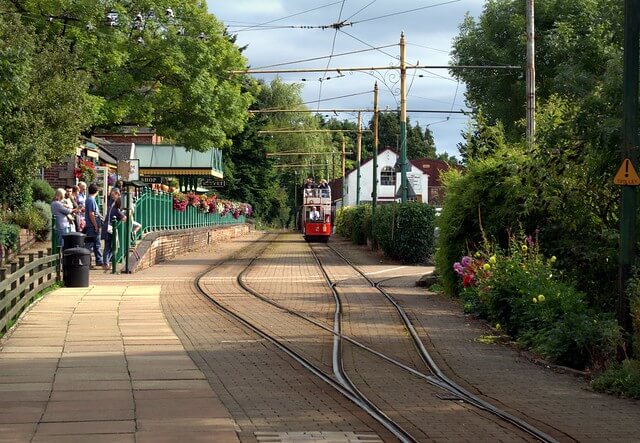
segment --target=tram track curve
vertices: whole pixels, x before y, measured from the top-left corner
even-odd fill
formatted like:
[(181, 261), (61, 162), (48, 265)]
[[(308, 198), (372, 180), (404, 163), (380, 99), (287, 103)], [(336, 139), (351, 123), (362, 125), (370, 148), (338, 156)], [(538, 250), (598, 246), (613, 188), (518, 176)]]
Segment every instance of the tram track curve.
[[(432, 385), (448, 392), (469, 404), (488, 412), (504, 421), (508, 422), (537, 439), (546, 442), (555, 442), (555, 439), (518, 418), (501, 410), (457, 385), (442, 373), (421, 343), (416, 331), (402, 307), (394, 302), (392, 295), (384, 294), (396, 307), (407, 322), (407, 330), (420, 344), (416, 343), (416, 347), (423, 356), (432, 374), (426, 374), (402, 363), (342, 333), (341, 324), (341, 315), (342, 307), (340, 296), (336, 290), (336, 282), (332, 282), (321, 261), (311, 245), (310, 249), (328, 285), (331, 289), (335, 301), (334, 324), (333, 329), (309, 316), (288, 308), (251, 288), (244, 279), (254, 263), (269, 247), (270, 242), (253, 257), (236, 277), (237, 284), (248, 293), (290, 315), (297, 317), (333, 334), (333, 376), (329, 376), (311, 362), (303, 355), (259, 326), (249, 321), (241, 315), (213, 298), (202, 286), (200, 282), (207, 274), (213, 271), (218, 265), (206, 270), (196, 277), (196, 287), (202, 294), (221, 310), (278, 348), (362, 409), (384, 426), (401, 441), (418, 441), (380, 410), (359, 391), (344, 371), (341, 359), (343, 340), (384, 360), (422, 379)], [(384, 293), (384, 289), (377, 286), (381, 283), (370, 279), (356, 266), (333, 248), (329, 248), (369, 282), (371, 286)]]
[[(489, 402), (470, 392), (452, 380), (440, 369), (423, 343), (409, 317), (401, 305), (381, 284), (396, 277), (390, 277), (375, 281), (368, 276), (356, 265), (330, 244), (321, 245), (330, 250), (369, 283), (374, 288), (380, 292), (396, 310), (412, 340), (420, 357), (429, 369), (441, 388), (458, 397), (464, 401), (499, 418), (504, 421), (510, 423), (528, 434), (545, 443), (558, 442), (555, 438), (525, 421), (495, 406)], [(328, 283), (334, 292), (338, 282), (332, 282), (324, 267), (323, 272)], [(316, 251), (310, 247), (320, 266), (322, 265)]]
[[(336, 300), (336, 307), (334, 317), (334, 327), (330, 332), (334, 333), (333, 348), (333, 377), (327, 375), (306, 357), (271, 334), (261, 327), (219, 301), (203, 287), (201, 280), (221, 265), (217, 264), (210, 267), (197, 275), (194, 282), (195, 288), (208, 300), (220, 310), (246, 327), (270, 343), (297, 362), (302, 366), (360, 408), (384, 427), (402, 442), (412, 443), (417, 441), (399, 425), (387, 416), (362, 394), (349, 379), (344, 371), (341, 359), (341, 340), (340, 321), (341, 309), (339, 300)], [(264, 301), (270, 302), (245, 285), (241, 278), (251, 266), (264, 252), (269, 246), (268, 242), (247, 264), (236, 278), (239, 285), (246, 291)], [(270, 304), (285, 311), (292, 312), (274, 302)], [(326, 325), (316, 324), (326, 330)]]

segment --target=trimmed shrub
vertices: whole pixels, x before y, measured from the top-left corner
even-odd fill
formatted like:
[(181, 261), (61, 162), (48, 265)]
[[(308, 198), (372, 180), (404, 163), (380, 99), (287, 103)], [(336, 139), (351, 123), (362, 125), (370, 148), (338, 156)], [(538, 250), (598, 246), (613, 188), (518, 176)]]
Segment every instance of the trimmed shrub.
[(41, 218), (43, 222), (43, 225), (41, 229), (34, 230), (34, 232), (38, 241), (43, 241), (48, 239), (52, 228), (52, 218), (51, 205), (42, 201), (37, 201), (33, 203), (33, 208), (39, 213)]
[(0, 221), (0, 245), (8, 250), (15, 250), (18, 244), (20, 231), (20, 227), (14, 224)]
[(624, 360), (623, 362), (614, 364), (606, 371), (598, 377), (594, 379), (591, 385), (597, 391), (611, 393), (621, 395), (629, 398), (640, 399), (640, 361), (636, 360)]
[(374, 238), (385, 254), (398, 259), (405, 263), (424, 263), (428, 261), (434, 252), (435, 246), (434, 232), (435, 226), (435, 209), (428, 204), (413, 202), (409, 203), (382, 205), (377, 208), (374, 226)]
[(54, 189), (51, 187), (49, 183), (44, 180), (36, 179), (31, 182), (32, 196), (34, 201), (50, 202), (53, 200), (55, 193)]
[(350, 238), (353, 243), (360, 245), (367, 244), (367, 240), (370, 236), (371, 222), (371, 206), (367, 204), (367, 205), (358, 205), (353, 212), (351, 223), (352, 227)]

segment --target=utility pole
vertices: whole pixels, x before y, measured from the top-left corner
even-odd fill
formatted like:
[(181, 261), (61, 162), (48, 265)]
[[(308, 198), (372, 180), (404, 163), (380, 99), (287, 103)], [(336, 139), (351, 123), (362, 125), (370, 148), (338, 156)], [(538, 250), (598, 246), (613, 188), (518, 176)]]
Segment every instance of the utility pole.
[(374, 230), (377, 201), (377, 193), (378, 179), (377, 168), (378, 170), (377, 160), (379, 140), (378, 135), (378, 95), (379, 91), (377, 82), (375, 82), (374, 89), (374, 102), (373, 125), (373, 160), (372, 201), (371, 231), (371, 238), (374, 239)]
[(528, 149), (533, 149), (535, 142), (535, 110), (536, 102), (535, 73), (535, 41), (534, 0), (527, 0), (526, 5), (527, 35), (527, 47), (526, 56), (527, 60), (526, 83), (527, 104), (526, 115), (526, 140)]
[(357, 177), (356, 182), (357, 180), (356, 187), (356, 206), (360, 204), (360, 184), (361, 174), (360, 170), (361, 160), (361, 143), (362, 139), (361, 116), (361, 112), (358, 112), (357, 129), (358, 129), (357, 134)]
[(400, 152), (401, 174), (401, 202), (404, 203), (408, 201), (407, 178), (407, 142), (406, 113), (407, 109), (406, 98), (406, 52), (404, 31), (402, 32), (400, 42), (400, 127)]
[(342, 207), (346, 207), (346, 151), (346, 141), (343, 135), (342, 144)]
[[(637, 121), (638, 117), (639, 47), (639, 20), (638, 15), (640, 11), (637, 0), (625, 0), (624, 33), (623, 98), (623, 138), (621, 148), (621, 160), (629, 159), (637, 171), (638, 125)], [(635, 253), (636, 234), (635, 229), (637, 207), (635, 186), (623, 185), (621, 200), (619, 269), (617, 315), (619, 325), (626, 333), (626, 341), (631, 336), (632, 330), (629, 302), (626, 285), (630, 275)]]

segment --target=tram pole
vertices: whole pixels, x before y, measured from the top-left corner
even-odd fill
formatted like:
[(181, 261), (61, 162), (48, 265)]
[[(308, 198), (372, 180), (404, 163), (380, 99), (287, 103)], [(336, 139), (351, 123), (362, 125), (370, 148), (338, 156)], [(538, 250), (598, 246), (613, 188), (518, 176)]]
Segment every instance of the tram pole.
[(342, 144), (342, 204), (343, 208), (346, 207), (346, 141), (343, 135)]
[[(640, 10), (637, 0), (624, 0), (624, 35), (623, 76), (623, 128), (621, 150), (621, 160), (629, 159), (632, 165), (637, 168), (638, 132), (638, 103), (639, 61), (638, 56), (640, 31), (639, 16)], [(629, 297), (627, 291), (627, 283), (630, 276), (635, 254), (636, 231), (635, 227), (637, 215), (636, 186), (624, 185), (622, 189), (620, 215), (620, 238), (617, 316), (619, 325), (625, 332), (625, 340), (627, 344), (632, 332)]]
[(357, 172), (356, 195), (356, 206), (360, 204), (360, 190), (361, 168), (360, 170), (361, 164), (361, 144), (362, 140), (361, 121), (361, 112), (358, 112), (357, 129), (358, 129), (357, 134)]
[(372, 186), (373, 186), (372, 193), (372, 204), (371, 227), (371, 238), (373, 243), (376, 208), (377, 204), (377, 192), (378, 180), (377, 167), (378, 169), (377, 160), (379, 139), (378, 138), (378, 85), (376, 80), (374, 87), (374, 103), (373, 126), (373, 170), (372, 177), (373, 175)]
[(404, 203), (408, 201), (407, 178), (407, 140), (406, 117), (407, 112), (406, 97), (406, 50), (404, 33), (402, 31), (400, 41), (400, 118), (400, 148), (401, 178), (401, 202)]
[(534, 11), (534, 0), (527, 0), (527, 8), (526, 12), (527, 22), (527, 49), (526, 53), (527, 63), (526, 79), (527, 99), (526, 122), (526, 139), (528, 148), (533, 149), (535, 142), (535, 102), (536, 98), (535, 77), (535, 44)]

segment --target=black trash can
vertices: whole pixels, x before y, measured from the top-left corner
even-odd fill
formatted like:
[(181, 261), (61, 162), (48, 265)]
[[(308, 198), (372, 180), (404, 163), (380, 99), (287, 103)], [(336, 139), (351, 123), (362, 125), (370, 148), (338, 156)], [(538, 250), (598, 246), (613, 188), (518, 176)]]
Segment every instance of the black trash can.
[(83, 248), (85, 244), (85, 239), (86, 235), (82, 233), (78, 232), (70, 232), (63, 235), (63, 245), (62, 250), (64, 251), (68, 249), (78, 247)]
[(66, 287), (89, 287), (89, 273), (91, 261), (91, 253), (88, 249), (76, 247), (63, 250), (63, 280)]

